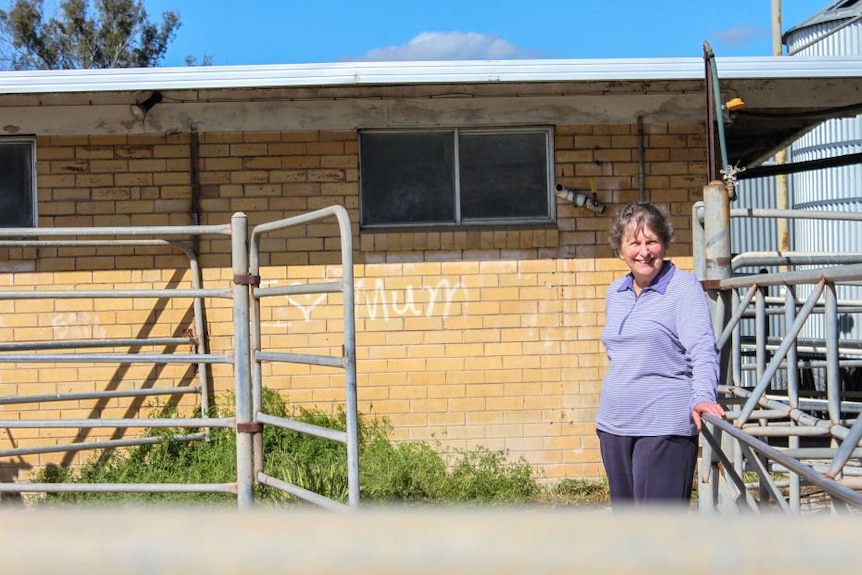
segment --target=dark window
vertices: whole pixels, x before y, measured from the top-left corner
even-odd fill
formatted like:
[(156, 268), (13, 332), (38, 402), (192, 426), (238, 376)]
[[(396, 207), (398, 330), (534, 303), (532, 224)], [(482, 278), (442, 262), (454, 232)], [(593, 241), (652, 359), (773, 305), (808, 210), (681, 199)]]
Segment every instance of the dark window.
[(361, 139), (363, 207), (363, 223), (369, 225), (411, 223), (441, 223), (454, 221), (454, 142), (450, 133), (373, 133), (363, 134)]
[(363, 226), (438, 225), (551, 222), (552, 218), (550, 147), (551, 135), (549, 129), (490, 130), (458, 130), (415, 132), (363, 132), (360, 136), (361, 200), (361, 221)]
[(461, 207), (462, 219), (513, 218), (529, 217), (534, 218), (548, 217), (548, 158), (545, 133), (486, 134), (465, 134), (459, 136)]
[(35, 188), (34, 165), (35, 145), (32, 140), (6, 140), (0, 139), (0, 228), (35, 227)]

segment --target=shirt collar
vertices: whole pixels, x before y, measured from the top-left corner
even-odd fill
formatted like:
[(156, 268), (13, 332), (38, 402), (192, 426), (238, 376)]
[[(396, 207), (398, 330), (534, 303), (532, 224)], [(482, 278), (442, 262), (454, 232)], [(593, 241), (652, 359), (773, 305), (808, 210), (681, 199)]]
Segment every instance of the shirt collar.
[[(662, 267), (654, 280), (645, 290), (652, 290), (664, 294), (673, 275), (675, 268), (674, 264), (669, 260), (664, 260)], [(634, 291), (633, 281), (634, 282), (633, 274), (629, 273), (624, 277), (622, 282), (617, 291), (622, 292), (629, 290)]]

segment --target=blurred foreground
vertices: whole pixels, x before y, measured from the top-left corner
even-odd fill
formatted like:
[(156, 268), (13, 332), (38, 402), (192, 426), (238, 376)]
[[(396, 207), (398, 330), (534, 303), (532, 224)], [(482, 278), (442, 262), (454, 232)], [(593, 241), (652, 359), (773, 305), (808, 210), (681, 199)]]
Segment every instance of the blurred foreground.
[(369, 509), (345, 514), (311, 510), (238, 512), (226, 509), (196, 508), (140, 508), (124, 506), (100, 509), (37, 509), (11, 508), (0, 512), (0, 553), (3, 575), (24, 574), (236, 574), (241, 572), (411, 574), (502, 574), (549, 573), (618, 574), (659, 573), (663, 575), (705, 573), (758, 574), (780, 572), (786, 575), (820, 572), (846, 573), (858, 570), (858, 518), (830, 515), (802, 517), (743, 515), (721, 518), (661, 510), (625, 513), (600, 511), (513, 509)]

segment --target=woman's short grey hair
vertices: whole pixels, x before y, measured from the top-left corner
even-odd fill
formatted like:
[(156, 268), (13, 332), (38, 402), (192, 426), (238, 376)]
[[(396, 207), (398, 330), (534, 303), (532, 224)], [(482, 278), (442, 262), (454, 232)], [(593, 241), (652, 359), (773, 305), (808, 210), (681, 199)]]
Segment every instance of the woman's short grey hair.
[(618, 252), (627, 233), (636, 233), (648, 227), (657, 237), (665, 249), (669, 247), (674, 235), (673, 225), (667, 212), (662, 208), (654, 204), (646, 202), (633, 202), (624, 206), (617, 214), (613, 221), (609, 235), (609, 242), (611, 247)]

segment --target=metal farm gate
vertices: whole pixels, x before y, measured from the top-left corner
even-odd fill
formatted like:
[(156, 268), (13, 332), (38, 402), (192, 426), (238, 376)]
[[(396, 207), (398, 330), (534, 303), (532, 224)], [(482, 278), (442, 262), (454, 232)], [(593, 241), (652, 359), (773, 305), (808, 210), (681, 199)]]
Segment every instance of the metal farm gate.
[[(117, 377), (90, 392), (0, 395), (0, 410), (3, 406), (38, 405), (54, 402), (107, 401), (123, 398), (141, 401), (147, 397), (197, 395), (201, 417), (143, 417), (102, 418), (96, 409), (86, 418), (3, 419), (0, 426), (8, 429), (79, 429), (78, 442), (0, 449), (0, 457), (9, 458), (48, 453), (71, 453), (161, 442), (158, 437), (121, 437), (88, 441), (86, 430), (101, 428), (124, 430), (131, 428), (196, 428), (204, 431), (171, 438), (177, 441), (205, 441), (210, 428), (230, 428), (236, 431), (237, 455), (237, 480), (222, 484), (124, 484), (0, 483), (0, 492), (174, 492), (235, 494), (240, 510), (253, 507), (254, 484), (263, 484), (286, 491), (296, 497), (327, 508), (341, 510), (359, 506), (359, 483), (352, 245), (351, 227), (346, 210), (337, 205), (298, 216), (258, 226), (249, 233), (246, 214), (236, 213), (227, 225), (94, 228), (0, 229), (0, 249), (100, 249), (115, 252), (138, 249), (174, 249), (186, 257), (191, 286), (156, 289), (79, 289), (59, 290), (37, 284), (16, 290), (13, 280), (0, 290), (0, 299), (27, 311), (28, 302), (72, 300), (131, 300), (137, 305), (153, 300), (164, 306), (176, 301), (190, 301), (191, 327), (179, 337), (148, 337), (148, 329), (142, 326), (135, 337), (104, 337), (6, 342), (0, 343), (0, 362), (18, 365), (33, 364), (64, 366), (105, 364), (117, 366)], [(310, 364), (344, 370), (346, 431), (327, 429), (262, 412), (263, 364), (283, 362)], [(348, 501), (346, 505), (263, 473), (262, 433), (264, 425), (279, 426), (346, 444), (348, 468)], [(290, 294), (340, 294), (343, 309), (341, 354), (332, 356), (304, 355), (261, 349), (260, 301)], [(260, 287), (261, 239), (285, 229), (335, 217), (340, 237), (341, 280), (272, 288)], [(232, 286), (220, 289), (204, 288), (201, 268), (194, 246), (203, 238), (225, 238), (231, 245)], [(208, 348), (203, 302), (207, 299), (230, 302), (233, 321), (233, 353), (213, 354)], [(235, 417), (210, 417), (211, 395), (208, 366), (222, 363), (234, 371)], [(189, 365), (196, 374), (197, 384), (165, 386), (157, 375), (165, 365)], [(127, 366), (151, 364), (153, 377), (132, 390), (118, 385)], [(177, 353), (179, 346), (191, 346), (191, 353)]]
[[(722, 356), (722, 376), (719, 385), (720, 400), (727, 411), (726, 421), (707, 415), (703, 433), (703, 454), (698, 487), (700, 509), (706, 512), (725, 512), (776, 510), (799, 514), (815, 494), (834, 510), (859, 511), (862, 507), (862, 391), (858, 376), (862, 361), (862, 342), (841, 336), (840, 321), (858, 321), (862, 302), (840, 300), (836, 295), (841, 286), (862, 282), (862, 254), (771, 252), (731, 254), (730, 218), (774, 218), (851, 222), (859, 223), (854, 233), (862, 234), (862, 213), (730, 208), (731, 193), (721, 181), (704, 186), (704, 200), (695, 204), (692, 223), (695, 270), (703, 282), (712, 303), (718, 348)], [(804, 326), (815, 317), (827, 328), (821, 338), (799, 338)], [(784, 333), (769, 333), (769, 317), (783, 319)], [(754, 338), (743, 338), (740, 327), (743, 322), (753, 322)], [(781, 266), (781, 272), (756, 273), (762, 267)]]

